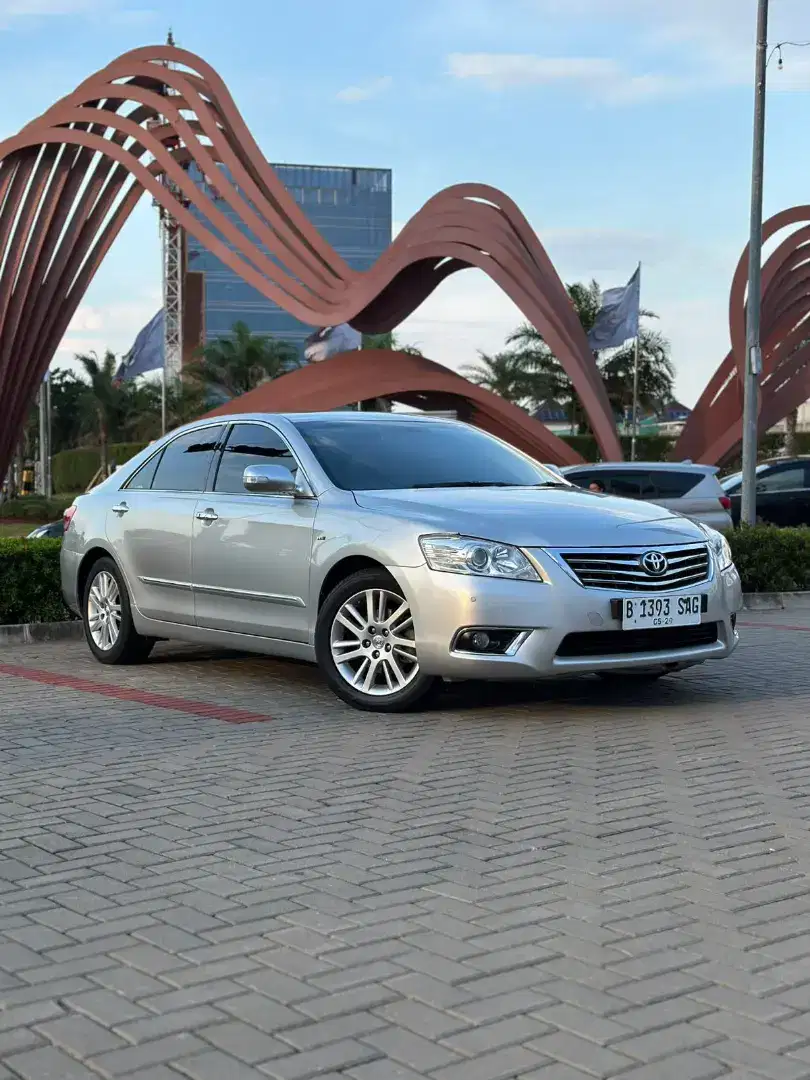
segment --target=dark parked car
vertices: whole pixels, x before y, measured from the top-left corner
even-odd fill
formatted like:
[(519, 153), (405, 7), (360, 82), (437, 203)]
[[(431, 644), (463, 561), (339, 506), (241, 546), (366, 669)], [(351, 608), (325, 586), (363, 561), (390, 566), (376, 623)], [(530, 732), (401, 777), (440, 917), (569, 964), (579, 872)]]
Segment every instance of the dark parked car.
[(29, 539), (55, 538), (62, 538), (64, 534), (64, 524), (62, 519), (58, 521), (47, 524), (38, 526), (26, 537)]
[[(763, 522), (779, 526), (793, 526), (810, 525), (810, 458), (782, 458), (763, 463), (757, 467), (756, 504), (757, 518)], [(742, 474), (738, 472), (723, 479), (721, 485), (731, 501), (731, 513), (735, 525), (739, 524), (740, 519)]]

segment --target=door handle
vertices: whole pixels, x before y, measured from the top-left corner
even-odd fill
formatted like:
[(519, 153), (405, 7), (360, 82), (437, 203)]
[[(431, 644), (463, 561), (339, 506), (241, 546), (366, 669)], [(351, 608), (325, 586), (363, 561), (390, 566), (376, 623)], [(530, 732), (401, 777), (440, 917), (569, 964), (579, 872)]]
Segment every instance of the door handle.
[(122, 516), (129, 511), (129, 506), (124, 502), (122, 502), (117, 505), (112, 507), (112, 511), (120, 516)]
[(196, 514), (196, 518), (201, 521), (209, 524), (219, 519), (218, 516), (214, 510), (209, 508)]

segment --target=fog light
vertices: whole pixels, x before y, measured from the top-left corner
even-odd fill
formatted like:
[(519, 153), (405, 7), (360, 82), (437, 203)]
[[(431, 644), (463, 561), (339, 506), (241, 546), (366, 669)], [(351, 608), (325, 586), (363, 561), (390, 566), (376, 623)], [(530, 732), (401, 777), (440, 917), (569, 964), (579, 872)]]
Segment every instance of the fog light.
[(457, 652), (476, 653), (494, 655), (507, 653), (520, 634), (524, 632), (514, 628), (488, 628), (469, 628), (458, 631), (451, 647), (452, 651)]

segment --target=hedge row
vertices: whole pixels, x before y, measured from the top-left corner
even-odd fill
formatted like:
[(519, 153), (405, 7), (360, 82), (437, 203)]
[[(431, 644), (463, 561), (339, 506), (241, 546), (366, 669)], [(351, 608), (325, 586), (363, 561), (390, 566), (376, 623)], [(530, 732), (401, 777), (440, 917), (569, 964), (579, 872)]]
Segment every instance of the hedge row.
[(61, 593), (59, 562), (61, 540), (0, 539), (0, 625), (28, 623), (43, 623), (64, 621), (73, 617), (64, 603)]
[[(0, 539), (0, 624), (62, 621), (73, 617), (64, 604), (61, 595), (59, 556), (61, 540), (46, 540)], [(810, 528), (782, 529), (767, 526), (742, 527), (729, 534), (729, 540), (745, 592), (767, 592), (800, 591), (810, 588)]]
[(810, 528), (781, 528), (765, 525), (744, 526), (729, 533), (728, 538), (737, 568), (741, 576), (744, 593), (802, 591), (810, 588)]
[[(100, 468), (101, 458), (99, 449), (90, 447), (61, 451), (52, 457), (52, 478), (54, 491), (59, 492), (85, 491)], [(146, 442), (110, 444), (107, 449), (107, 460), (120, 466), (137, 454), (146, 446)]]
[(73, 494), (64, 494), (47, 498), (41, 495), (33, 494), (6, 500), (0, 504), (0, 520), (21, 520), (35, 524), (43, 524), (55, 521), (62, 517), (65, 509), (71, 505), (75, 497)]

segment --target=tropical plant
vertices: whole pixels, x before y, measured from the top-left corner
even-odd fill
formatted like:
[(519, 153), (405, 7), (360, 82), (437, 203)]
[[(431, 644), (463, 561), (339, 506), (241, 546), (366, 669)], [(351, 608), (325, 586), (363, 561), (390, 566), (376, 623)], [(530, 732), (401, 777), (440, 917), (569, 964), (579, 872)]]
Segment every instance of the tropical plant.
[(536, 391), (534, 372), (528, 371), (521, 355), (514, 351), (507, 350), (491, 355), (479, 350), (477, 364), (464, 366), (460, 372), (473, 383), (486, 389), (513, 403), (530, 408)]
[[(656, 412), (673, 399), (675, 370), (670, 355), (668, 340), (658, 332), (642, 328), (639, 335), (638, 356), (638, 393), (637, 400), (639, 414)], [(610, 402), (615, 413), (621, 416), (631, 416), (634, 394), (635, 343), (623, 347), (606, 358), (600, 365)]]
[(115, 355), (108, 349), (101, 360), (95, 352), (76, 355), (76, 359), (81, 365), (90, 383), (89, 389), (92, 396), (92, 410), (94, 414), (99, 447), (102, 474), (106, 475), (108, 468), (107, 450), (111, 429), (117, 428), (123, 404), (123, 393), (121, 387), (116, 384), (115, 377), (118, 364)]
[(362, 349), (384, 349), (397, 351), (406, 353), (410, 355), (420, 356), (424, 355), (418, 347), (408, 344), (401, 343), (395, 332), (386, 332), (378, 334), (362, 334)]
[(184, 372), (186, 378), (197, 384), (220, 390), (227, 398), (236, 397), (253, 389), (260, 384), (284, 374), (292, 368), (301, 366), (296, 347), (286, 341), (254, 334), (244, 322), (238, 321), (233, 324), (231, 336), (216, 338), (202, 347)]
[[(573, 424), (579, 416), (584, 420), (585, 415), (571, 380), (538, 330), (529, 323), (523, 323), (506, 338), (528, 396), (535, 408), (547, 400), (553, 400), (562, 405)], [(674, 368), (671, 361), (668, 340), (660, 333), (641, 328), (639, 341), (638, 404), (641, 412), (659, 408), (672, 398), (674, 390)], [(623, 416), (632, 408), (635, 343), (603, 356), (599, 364), (614, 411)], [(602, 295), (599, 284), (593, 280), (587, 284), (579, 282), (567, 286), (568, 295), (586, 335), (592, 328), (601, 306)], [(640, 318), (656, 318), (655, 313), (641, 309)]]

